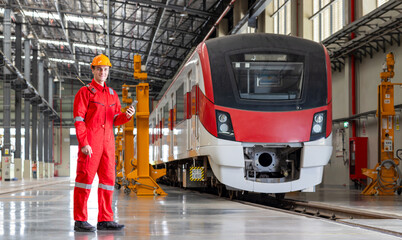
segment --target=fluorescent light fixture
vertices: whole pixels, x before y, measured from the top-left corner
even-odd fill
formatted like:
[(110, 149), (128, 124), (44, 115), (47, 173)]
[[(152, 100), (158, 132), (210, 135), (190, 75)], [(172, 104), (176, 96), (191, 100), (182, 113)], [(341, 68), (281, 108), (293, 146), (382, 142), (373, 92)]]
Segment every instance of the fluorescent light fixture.
[(103, 21), (95, 18), (83, 17), (79, 17), (70, 15), (66, 15), (66, 18), (68, 21), (77, 22), (79, 23), (83, 21), (87, 24), (94, 24), (103, 25)]
[[(73, 43), (74, 47), (79, 47), (91, 49), (96, 50), (106, 50), (106, 48), (104, 47), (95, 45), (78, 43)], [(40, 44), (41, 43), (48, 44), (60, 45), (64, 45), (67, 46), (68, 44), (68, 42), (67, 41), (63, 41), (47, 39), (39, 39)], [(10, 40), (15, 40), (16, 38), (15, 36), (11, 36)], [(4, 39), (4, 35), (0, 35), (0, 39)], [(22, 38), (22, 40), (25, 40), (25, 38)], [(33, 39), (33, 34), (32, 37)], [(29, 39), (29, 36), (28, 37)]]
[(107, 48), (95, 45), (85, 44), (78, 43), (74, 43), (75, 48), (76, 47), (79, 47), (91, 49), (98, 50), (104, 50)]
[(50, 44), (59, 45), (68, 45), (68, 42), (64, 41), (53, 40), (43, 39), (39, 39), (39, 42), (42, 43)]
[[(15, 36), (11, 36), (10, 38), (11, 40), (15, 40), (17, 38)], [(4, 39), (4, 35), (0, 35), (0, 39)]]
[(64, 59), (53, 58), (49, 58), (50, 61), (64, 63), (70, 63), (72, 64), (76, 62), (74, 60)]
[[(95, 18), (85, 17), (76, 16), (70, 14), (66, 14), (65, 16), (66, 20), (73, 22), (81, 23), (83, 22), (87, 24), (94, 24), (103, 25), (103, 20), (99, 20)], [(28, 11), (24, 10), (23, 12), (25, 16), (36, 18), (46, 18), (51, 19), (60, 20), (60, 18), (58, 14), (50, 12), (42, 11)], [(4, 14), (4, 8), (0, 8), (0, 14)]]
[(178, 15), (181, 17), (187, 17), (188, 15), (189, 14), (185, 11), (183, 12), (182, 12)]

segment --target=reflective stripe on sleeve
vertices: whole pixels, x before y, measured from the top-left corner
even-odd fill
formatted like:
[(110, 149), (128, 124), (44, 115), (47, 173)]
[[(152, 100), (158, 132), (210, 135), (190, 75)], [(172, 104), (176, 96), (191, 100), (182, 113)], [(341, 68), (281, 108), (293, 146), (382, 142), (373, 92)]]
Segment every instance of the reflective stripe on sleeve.
[(106, 190), (113, 191), (114, 190), (114, 186), (107, 185), (101, 184), (99, 184), (98, 188), (100, 188)]
[(115, 114), (113, 119), (114, 119), (120, 114)]
[(75, 122), (81, 121), (84, 122), (84, 118), (83, 118), (79, 116), (78, 115), (75, 119), (74, 118)]
[(111, 95), (114, 95), (114, 92), (112, 88), (109, 88), (109, 91)]
[(78, 183), (80, 182), (75, 182), (75, 187), (80, 188), (87, 189), (91, 189), (92, 187), (92, 185), (90, 184)]

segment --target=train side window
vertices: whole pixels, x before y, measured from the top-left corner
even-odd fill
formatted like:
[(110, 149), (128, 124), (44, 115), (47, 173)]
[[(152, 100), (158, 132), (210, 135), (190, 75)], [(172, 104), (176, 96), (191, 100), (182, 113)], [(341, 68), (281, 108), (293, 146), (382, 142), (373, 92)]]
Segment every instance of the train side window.
[(177, 105), (176, 112), (176, 122), (178, 123), (184, 120), (185, 118), (185, 110), (184, 93), (184, 85), (182, 84), (178, 89), (176, 92), (176, 107)]
[(159, 115), (159, 138), (162, 138), (163, 120), (163, 117), (162, 112), (163, 114), (163, 110), (161, 107)]
[(190, 70), (187, 76), (188, 88), (188, 89), (186, 92), (186, 107), (185, 105), (186, 113), (186, 119), (190, 119), (192, 114), (191, 106), (192, 108), (191, 100), (191, 96), (192, 88), (195, 84), (195, 82), (193, 74), (193, 70)]
[(164, 123), (163, 128), (165, 129), (169, 129), (169, 108), (167, 103), (163, 108), (163, 117), (164, 121), (163, 125)]

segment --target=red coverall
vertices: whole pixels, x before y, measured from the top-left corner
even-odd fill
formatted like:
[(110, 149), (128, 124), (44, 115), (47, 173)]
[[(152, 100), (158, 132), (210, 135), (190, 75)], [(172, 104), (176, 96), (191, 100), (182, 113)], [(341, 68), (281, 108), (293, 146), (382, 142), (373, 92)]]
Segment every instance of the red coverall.
[[(121, 113), (121, 106), (118, 96), (114, 90), (106, 86), (106, 82), (104, 87), (92, 80), (91, 84), (81, 88), (75, 96), (73, 113), (75, 121), (76, 135), (79, 143), (79, 147), (77, 167), (77, 174), (75, 182), (74, 195), (74, 221), (87, 221), (88, 217), (87, 210), (87, 202), (95, 174), (97, 173), (99, 178), (98, 195), (98, 206), (99, 210), (98, 217), (98, 222), (107, 221), (113, 221), (112, 200), (115, 181), (115, 143), (114, 138), (113, 125), (121, 125), (127, 122), (131, 119), (127, 118), (125, 113)], [(90, 145), (93, 152), (91, 156), (83, 154), (80, 149), (86, 145)]]

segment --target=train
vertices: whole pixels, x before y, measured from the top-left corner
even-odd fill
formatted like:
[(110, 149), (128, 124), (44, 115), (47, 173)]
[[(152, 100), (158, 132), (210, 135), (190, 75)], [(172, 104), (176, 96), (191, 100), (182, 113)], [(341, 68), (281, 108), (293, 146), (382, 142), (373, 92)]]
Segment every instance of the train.
[(166, 179), (172, 184), (187, 188), (208, 187), (216, 188), (221, 195), (223, 191), (268, 193), (280, 196), (291, 191), (313, 191), (322, 180), (324, 166), (328, 163), (332, 152), (332, 99), (330, 58), (326, 49), (322, 44), (301, 38), (275, 34), (240, 34), (211, 39), (200, 43), (192, 54), (178, 72), (170, 85), (150, 114), (150, 162), (160, 168), (166, 168)]

